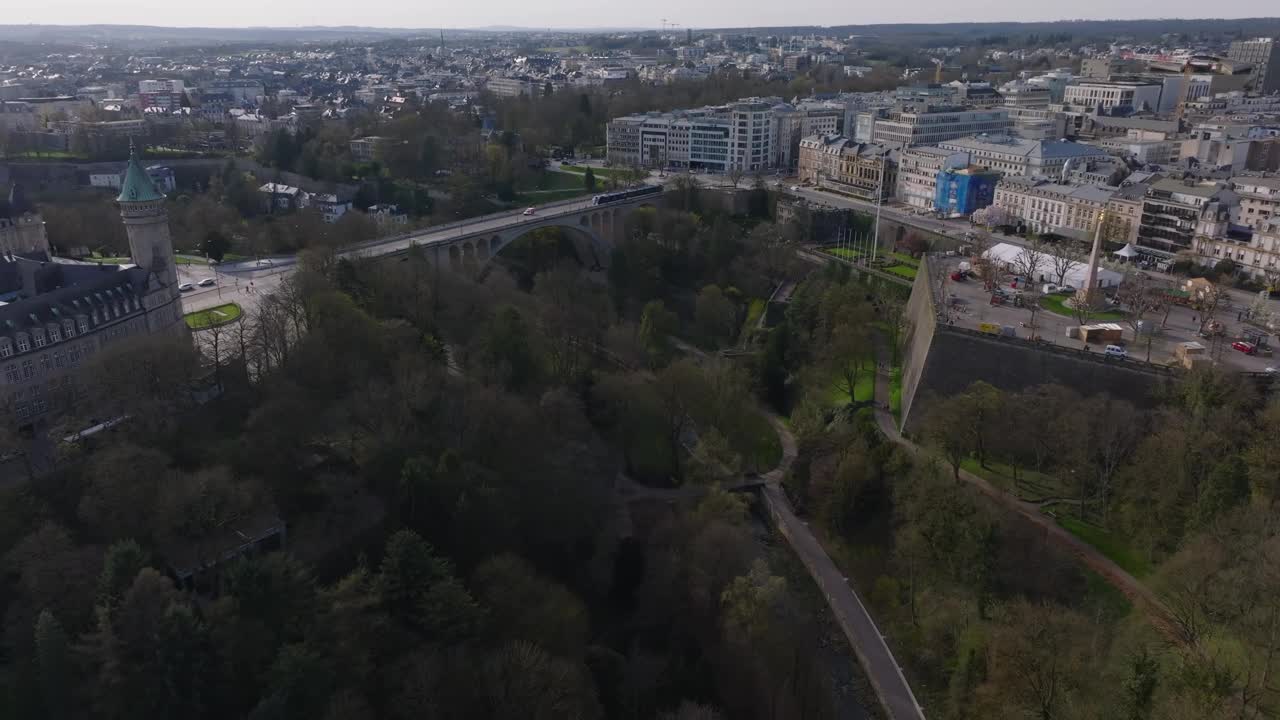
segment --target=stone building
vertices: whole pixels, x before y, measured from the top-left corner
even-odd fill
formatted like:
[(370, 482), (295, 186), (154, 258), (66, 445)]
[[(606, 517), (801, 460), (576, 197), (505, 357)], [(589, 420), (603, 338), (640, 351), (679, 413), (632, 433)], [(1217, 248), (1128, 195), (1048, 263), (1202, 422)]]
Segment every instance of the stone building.
[[(157, 190), (135, 153), (130, 159), (118, 203), (129, 241), (131, 264), (119, 265), (88, 264), (53, 259), (39, 217), (30, 206), (18, 202), (19, 223), (0, 230), (0, 238), (21, 238), (0, 256), (0, 422), (16, 423), (19, 427), (39, 427), (56, 408), (57, 398), (74, 397), (75, 371), (96, 353), (127, 338), (148, 335), (186, 333), (164, 195)], [(9, 203), (10, 222), (15, 211), (14, 192)]]

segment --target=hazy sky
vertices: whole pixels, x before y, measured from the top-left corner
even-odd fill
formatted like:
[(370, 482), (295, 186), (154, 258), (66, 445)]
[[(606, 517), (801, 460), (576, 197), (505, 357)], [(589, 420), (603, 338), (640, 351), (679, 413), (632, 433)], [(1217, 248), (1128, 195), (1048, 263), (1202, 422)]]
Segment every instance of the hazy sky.
[(891, 22), (920, 22), (1063, 19), (1065, 13), (1074, 18), (1204, 17), (1213, 14), (1233, 18), (1275, 15), (1280, 7), (1274, 0), (1240, 0), (1208, 5), (1201, 0), (1163, 0), (1146, 3), (1117, 3), (1113, 0), (1077, 0), (1069, 4), (1018, 0), (994, 0), (960, 5), (949, 0), (913, 0), (909, 2), (849, 2), (845, 0), (802, 0), (782, 3), (777, 0), (642, 0), (631, 2), (592, 0), (320, 0), (207, 0), (203, 2), (160, 0), (14, 0), (0, 17), (2, 23), (94, 24), (98, 23), (213, 27), (343, 25), (436, 28), (512, 25), (536, 28), (559, 27), (658, 27), (662, 17), (683, 27), (715, 27), (817, 24), (831, 25)]

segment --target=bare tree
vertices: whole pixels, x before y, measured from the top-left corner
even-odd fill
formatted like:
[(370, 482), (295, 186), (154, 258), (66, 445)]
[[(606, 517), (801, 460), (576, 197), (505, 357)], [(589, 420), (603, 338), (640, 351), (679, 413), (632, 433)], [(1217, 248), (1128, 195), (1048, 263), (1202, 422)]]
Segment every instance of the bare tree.
[(1034, 239), (1027, 244), (1013, 260), (1013, 265), (1016, 272), (1025, 279), (1029, 285), (1035, 283), (1038, 274), (1049, 260), (1049, 256), (1042, 240)]
[(1133, 331), (1135, 342), (1139, 340), (1141, 332), (1145, 329), (1150, 335), (1150, 329), (1145, 327), (1146, 316), (1153, 311), (1158, 301), (1154, 297), (1165, 293), (1153, 289), (1150, 276), (1144, 273), (1130, 273), (1123, 280), (1116, 293), (1116, 298), (1127, 311), (1126, 321)]
[(734, 166), (729, 169), (727, 173), (727, 178), (736, 190), (738, 188), (740, 183), (745, 176), (745, 172), (740, 167)]
[(1082, 264), (1085, 258), (1084, 254), (1080, 247), (1072, 243), (1061, 243), (1050, 257), (1050, 263), (1053, 277), (1058, 285), (1065, 285), (1065, 278), (1078, 266)]
[(1221, 284), (1210, 284), (1199, 292), (1195, 300), (1195, 307), (1199, 312), (1200, 323), (1199, 330), (1203, 334), (1220, 312), (1225, 312), (1231, 308), (1232, 302), (1229, 292)]
[(1270, 265), (1262, 269), (1266, 289), (1269, 293), (1280, 290), (1280, 267), (1274, 265)]

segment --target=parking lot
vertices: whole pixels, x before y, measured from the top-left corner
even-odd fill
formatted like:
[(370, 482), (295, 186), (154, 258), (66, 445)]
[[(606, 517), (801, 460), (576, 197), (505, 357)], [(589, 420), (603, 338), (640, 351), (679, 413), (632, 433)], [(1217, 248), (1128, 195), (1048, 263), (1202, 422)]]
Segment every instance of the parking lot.
[[(946, 280), (944, 292), (951, 306), (949, 317), (958, 326), (981, 331), (985, 323), (1012, 329), (1017, 338), (1030, 339), (1037, 336), (1043, 341), (1073, 348), (1087, 347), (1081, 341), (1067, 337), (1067, 328), (1080, 325), (1075, 318), (1061, 315), (1042, 308), (1035, 315), (1035, 328), (1027, 326), (1032, 321), (1030, 308), (1015, 306), (1012, 302), (1004, 305), (991, 305), (991, 292), (986, 291), (981, 277), (962, 281)], [(1199, 341), (1214, 360), (1225, 367), (1242, 371), (1261, 372), (1270, 367), (1280, 366), (1280, 358), (1266, 356), (1264, 352), (1251, 356), (1231, 348), (1232, 341), (1242, 338), (1245, 328), (1255, 328), (1237, 319), (1237, 313), (1244, 308), (1234, 307), (1216, 317), (1226, 326), (1225, 335), (1215, 340), (1198, 337), (1198, 314), (1192, 308), (1174, 305), (1164, 326), (1158, 330), (1150, 347), (1150, 361), (1157, 364), (1175, 363), (1174, 349), (1178, 344), (1187, 341)], [(1128, 350), (1130, 359), (1138, 361), (1147, 360), (1147, 339), (1135, 342), (1135, 332), (1125, 319), (1090, 321), (1094, 323), (1114, 322), (1122, 328), (1122, 344)], [(959, 267), (962, 257), (934, 257), (943, 263), (948, 277)], [(1091, 344), (1088, 349), (1102, 353), (1105, 345)], [(1268, 336), (1270, 347), (1277, 347), (1276, 336)], [(1158, 325), (1161, 317), (1147, 317)]]

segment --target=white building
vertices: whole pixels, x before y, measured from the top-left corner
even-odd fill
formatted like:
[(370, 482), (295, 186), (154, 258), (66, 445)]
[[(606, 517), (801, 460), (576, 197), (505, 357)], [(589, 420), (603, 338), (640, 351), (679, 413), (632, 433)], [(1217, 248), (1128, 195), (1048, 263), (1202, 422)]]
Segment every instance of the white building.
[(1063, 104), (1075, 109), (1088, 110), (1096, 109), (1109, 112), (1113, 110), (1125, 110), (1138, 111), (1144, 108), (1154, 111), (1160, 107), (1163, 85), (1161, 81), (1131, 80), (1112, 80), (1108, 81), (1080, 80), (1070, 84), (1065, 88)]
[(1091, 239), (1100, 218), (1116, 189), (1107, 186), (1085, 185), (1065, 185), (1032, 178), (1012, 177), (1003, 179), (997, 184), (994, 205), (1002, 209), (1011, 217), (1021, 220), (1032, 230), (1039, 233), (1053, 233), (1083, 240)]
[(775, 144), (773, 108), (781, 103), (777, 98), (762, 99), (752, 98), (725, 105), (664, 113), (653, 113), (616, 118), (607, 125), (608, 158), (615, 164), (650, 167), (696, 168), (719, 172), (733, 171), (754, 172), (773, 167), (778, 160)]
[(951, 106), (939, 106), (905, 103), (901, 103), (893, 109), (879, 111), (873, 115), (871, 141), (895, 145), (901, 148), (917, 145), (937, 144), (943, 141), (983, 133), (999, 133), (1007, 131), (1013, 124), (1005, 111), (997, 108), (980, 110)]

